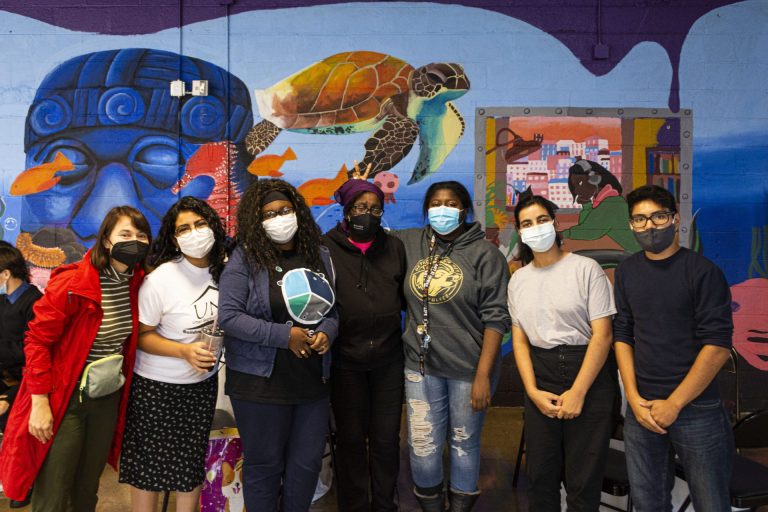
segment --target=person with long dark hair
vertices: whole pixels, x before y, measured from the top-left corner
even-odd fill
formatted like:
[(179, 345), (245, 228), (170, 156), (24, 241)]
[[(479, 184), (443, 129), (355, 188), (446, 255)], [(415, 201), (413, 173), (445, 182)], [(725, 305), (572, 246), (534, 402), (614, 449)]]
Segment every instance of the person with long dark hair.
[(563, 476), (567, 484), (568, 511), (598, 511), (605, 462), (617, 413), (618, 385), (615, 364), (608, 363), (612, 340), (611, 321), (616, 311), (609, 280), (597, 262), (585, 257), (563, 251), (556, 229), (556, 206), (546, 198), (530, 194), (522, 194), (515, 209), (515, 221), (524, 249), (522, 253), (524, 266), (513, 273), (508, 286), (508, 302), (512, 323), (512, 336), (515, 359), (525, 390), (525, 419), (526, 469), (529, 479), (529, 506), (532, 511), (553, 512), (561, 510), (560, 486)]
[(321, 245), (320, 232), (304, 199), (293, 186), (282, 180), (266, 179), (252, 184), (241, 199), (237, 215), (236, 246), (221, 277), (219, 305), (220, 326), (224, 329), (227, 360), (226, 394), (230, 396), (244, 451), (243, 475), (245, 504), (248, 510), (263, 511), (276, 510), (282, 482), (282, 510), (286, 512), (305, 512), (309, 509), (317, 482), (329, 423), (329, 406), (330, 347), (337, 334), (338, 324), (333, 287), (334, 271), (328, 249)]
[(388, 234), (381, 226), (384, 194), (378, 186), (364, 179), (350, 179), (335, 192), (335, 199), (343, 206), (344, 219), (324, 236), (324, 241), (330, 250), (338, 274), (336, 288), (341, 328), (333, 349), (332, 380), (332, 403), (336, 425), (337, 496), (339, 509), (348, 512), (393, 512), (397, 510), (396, 490), (399, 467), (399, 449), (403, 391), (403, 354), (401, 313), (404, 308), (403, 283), (405, 276), (405, 254), (402, 242)]
[(405, 348), (405, 383), (411, 468), (417, 499), (423, 511), (433, 512), (444, 511), (443, 445), (448, 442), (450, 449), (450, 511), (471, 511), (480, 493), (477, 485), (480, 465), (480, 438), (484, 417), (499, 376), (501, 340), (510, 323), (504, 295), (509, 272), (506, 260), (499, 250), (485, 239), (478, 222), (468, 222), (472, 212), (470, 195), (463, 185), (454, 181), (433, 183), (424, 195), (423, 212), (429, 223), (426, 227), (404, 230), (398, 234), (405, 247), (408, 273), (405, 288), (407, 308), (406, 328), (403, 337)]
[(95, 510), (100, 477), (107, 461), (115, 468), (120, 451), (138, 335), (138, 290), (144, 276), (143, 266), (151, 238), (150, 226), (145, 217), (132, 206), (121, 206), (110, 209), (98, 230), (94, 245), (80, 262), (62, 266), (54, 270), (44, 295), (33, 307), (35, 317), (30, 323), (25, 339), (26, 370), (6, 430), (0, 456), (0, 476), (6, 496), (16, 500), (23, 500), (34, 481), (31, 510), (49, 512), (72, 510), (88, 512)]
[(176, 511), (196, 511), (205, 474), (205, 455), (217, 397), (217, 379), (211, 370), (217, 358), (200, 339), (200, 331), (216, 321), (219, 279), (224, 268), (226, 234), (218, 214), (203, 200), (185, 196), (174, 204), (163, 217), (160, 229), (151, 251), (149, 261), (155, 268), (146, 278), (139, 292), (139, 342), (124, 435), (119, 481), (131, 485), (132, 509), (136, 511), (154, 510), (161, 491), (176, 491)]

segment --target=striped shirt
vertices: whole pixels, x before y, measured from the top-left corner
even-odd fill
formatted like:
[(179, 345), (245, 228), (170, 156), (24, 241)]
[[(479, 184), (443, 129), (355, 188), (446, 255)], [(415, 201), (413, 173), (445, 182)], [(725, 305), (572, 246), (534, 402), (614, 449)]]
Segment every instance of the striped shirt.
[(86, 364), (111, 355), (122, 353), (124, 343), (132, 331), (132, 317), (130, 307), (130, 300), (129, 281), (132, 273), (121, 274), (110, 266), (100, 272), (100, 282), (102, 293), (101, 305), (103, 312), (103, 319), (93, 343), (91, 350), (87, 358)]

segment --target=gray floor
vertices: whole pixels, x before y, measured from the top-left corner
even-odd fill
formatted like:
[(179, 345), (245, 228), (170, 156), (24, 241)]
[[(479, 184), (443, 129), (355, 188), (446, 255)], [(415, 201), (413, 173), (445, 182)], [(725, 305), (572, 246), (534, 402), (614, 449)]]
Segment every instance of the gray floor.
[[(481, 476), (479, 484), (484, 493), (474, 511), (481, 512), (493, 512), (519, 510), (526, 510), (524, 491), (516, 491), (511, 486), (511, 480), (522, 421), (521, 408), (492, 408), (487, 415), (486, 424), (483, 435)], [(115, 471), (107, 467), (102, 477), (97, 510), (101, 512), (121, 512), (130, 510), (130, 495), (128, 487), (118, 483)], [(407, 447), (403, 429), (401, 447), (401, 468), (398, 488), (400, 497), (401, 511), (408, 512), (419, 510), (410, 490), (411, 486)], [(311, 512), (337, 512), (335, 492), (333, 488), (313, 506)], [(7, 498), (0, 497), (0, 511), (9, 510)], [(174, 510), (172, 497), (170, 511)], [(18, 510), (28, 511), (29, 507)]]
[[(524, 511), (528, 509), (525, 493), (526, 485), (525, 475), (521, 475), (519, 487), (513, 488), (511, 483), (522, 424), (522, 408), (506, 408), (496, 407), (489, 411), (483, 433), (481, 472), (479, 486), (483, 493), (474, 510), (478, 512), (493, 512)], [(127, 486), (118, 484), (116, 473), (108, 467), (101, 479), (100, 500), (97, 510), (101, 512), (121, 512), (130, 510), (130, 494)], [(401, 437), (401, 468), (398, 487), (401, 512), (415, 512), (419, 510), (410, 490), (411, 488), (408, 454), (403, 429)], [(337, 512), (335, 493), (333, 488), (313, 506), (310, 512)], [(8, 500), (0, 497), (0, 511), (8, 511)], [(762, 452), (754, 455), (768, 465), (768, 453)], [(761, 507), (760, 511), (768, 512), (768, 507)], [(172, 497), (170, 511), (174, 510)], [(28, 511), (29, 507), (17, 510)]]

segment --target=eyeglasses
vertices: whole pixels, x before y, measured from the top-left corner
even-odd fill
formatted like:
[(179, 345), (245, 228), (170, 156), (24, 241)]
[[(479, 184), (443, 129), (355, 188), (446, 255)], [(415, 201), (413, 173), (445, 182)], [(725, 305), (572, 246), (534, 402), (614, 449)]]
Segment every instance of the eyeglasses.
[(262, 217), (266, 220), (272, 219), (278, 216), (283, 216), (292, 214), (295, 210), (291, 207), (284, 207), (279, 210), (266, 211), (262, 213)]
[(193, 225), (188, 224), (182, 225), (177, 227), (174, 233), (176, 237), (184, 236), (189, 233), (191, 233), (192, 229), (198, 231), (203, 229), (209, 227), (208, 222), (204, 219), (200, 219), (195, 221)]
[(644, 228), (647, 224), (649, 218), (654, 226), (661, 226), (668, 223), (674, 216), (676, 212), (670, 211), (657, 211), (648, 216), (640, 214), (631, 216), (630, 219), (630, 223), (633, 228)]
[(362, 204), (356, 204), (351, 207), (350, 211), (357, 215), (362, 215), (368, 213), (376, 217), (381, 217), (383, 214), (383, 209), (377, 206), (369, 207), (365, 204), (361, 203)]

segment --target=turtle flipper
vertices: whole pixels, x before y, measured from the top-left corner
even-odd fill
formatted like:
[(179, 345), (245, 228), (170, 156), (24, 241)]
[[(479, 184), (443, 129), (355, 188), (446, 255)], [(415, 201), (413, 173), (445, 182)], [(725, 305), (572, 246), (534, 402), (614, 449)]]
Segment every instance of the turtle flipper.
[(255, 157), (270, 145), (281, 131), (280, 128), (270, 121), (266, 120), (262, 120), (253, 127), (248, 133), (245, 139), (246, 149), (249, 154)]
[(372, 165), (368, 179), (373, 178), (377, 173), (387, 171), (399, 163), (410, 151), (418, 136), (419, 130), (418, 124), (413, 120), (401, 114), (389, 98), (382, 107), (383, 123), (371, 136), (365, 143), (366, 152), (360, 164), (360, 169), (367, 169), (368, 163)]
[(457, 144), (464, 132), (465, 122), (456, 107), (449, 101), (441, 105), (435, 105), (425, 106), (417, 118), (419, 124), (420, 152), (418, 160), (408, 184), (413, 184), (420, 181), (437, 170)]

